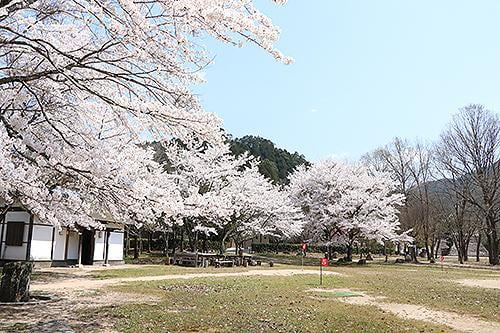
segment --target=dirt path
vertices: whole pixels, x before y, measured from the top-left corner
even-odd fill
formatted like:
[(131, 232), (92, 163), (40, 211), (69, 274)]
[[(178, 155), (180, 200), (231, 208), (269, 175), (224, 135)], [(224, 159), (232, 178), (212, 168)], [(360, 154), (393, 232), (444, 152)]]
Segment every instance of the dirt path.
[[(337, 300), (350, 304), (359, 305), (366, 305), (375, 306), (383, 310), (394, 314), (402, 318), (426, 321), (435, 324), (447, 326), (455, 330), (463, 332), (488, 333), (496, 333), (500, 332), (500, 323), (496, 322), (489, 322), (475, 317), (444, 311), (433, 310), (422, 306), (410, 304), (387, 303), (382, 301), (384, 297), (373, 297), (354, 290), (354, 293), (362, 295), (357, 297), (338, 297)], [(309, 292), (322, 293), (347, 292), (353, 291), (346, 289), (310, 289)]]
[[(309, 275), (319, 275), (317, 270), (280, 269), (276, 270), (254, 270), (243, 272), (208, 273), (175, 274), (169, 275), (149, 276), (122, 278), (114, 278), (101, 280), (77, 278), (58, 281), (46, 284), (32, 284), (31, 290), (38, 291), (57, 291), (71, 289), (77, 289), (81, 290), (90, 289), (97, 289), (103, 286), (138, 281), (150, 281), (199, 278), (214, 277), (228, 277), (251, 276), (278, 276)], [(325, 271), (323, 275), (340, 275), (340, 273)]]
[(153, 305), (160, 301), (160, 298), (148, 295), (107, 291), (103, 292), (98, 292), (91, 290), (64, 290), (58, 293), (58, 298), (55, 302), (28, 305), (24, 306), (6, 306), (0, 307), (0, 332), (34, 332), (41, 333), (64, 332), (68, 333), (77, 332), (96, 332), (117, 333), (113, 328), (113, 321), (106, 320), (96, 317), (81, 316), (80, 310), (85, 310), (94, 309), (105, 306), (114, 306), (126, 304), (149, 304)]
[(494, 289), (500, 289), (500, 278), (496, 278), (498, 279), (466, 279), (454, 281), (463, 285), (472, 287), (476, 287)]

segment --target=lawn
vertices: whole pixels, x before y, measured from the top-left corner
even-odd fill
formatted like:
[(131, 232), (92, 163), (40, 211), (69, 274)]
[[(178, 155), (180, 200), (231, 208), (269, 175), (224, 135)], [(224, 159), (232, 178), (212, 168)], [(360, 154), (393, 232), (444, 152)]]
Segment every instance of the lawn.
[[(113, 319), (117, 330), (127, 332), (141, 332), (146, 330), (152, 332), (261, 332), (266, 331), (289, 332), (404, 332), (435, 332), (450, 331), (445, 327), (422, 322), (403, 319), (372, 306), (346, 304), (335, 298), (307, 291), (319, 285), (318, 276), (303, 275), (288, 277), (217, 277), (162, 281), (136, 282), (110, 287), (113, 291), (144, 294), (161, 298), (157, 304), (127, 304), (83, 311), (84, 316), (100, 316)], [(448, 268), (443, 271), (438, 267), (420, 267), (400, 265), (383, 265), (378, 264), (360, 267), (355, 265), (327, 268), (343, 275), (325, 277), (323, 288), (347, 288), (354, 291), (361, 291), (373, 296), (385, 296), (384, 302), (423, 305), (431, 309), (450, 311), (487, 320), (500, 322), (500, 290), (468, 287), (457, 284), (453, 280), (466, 279), (489, 279), (500, 278), (499, 272), (483, 270), (463, 270)], [(138, 270), (110, 270), (96, 273), (95, 277), (102, 278), (145, 275), (181, 274), (201, 271), (196, 269), (163, 266), (151, 267)], [(236, 272), (242, 269), (209, 270), (211, 272)], [(280, 265), (274, 269), (289, 268), (301, 269), (297, 266)]]
[[(405, 322), (393, 316), (366, 306), (357, 306), (338, 303), (327, 298), (323, 300), (313, 299), (305, 290), (317, 285), (315, 277), (268, 277), (262, 278), (252, 277), (247, 278), (213, 279), (198, 279), (186, 281), (152, 282), (135, 283), (125, 286), (113, 288), (118, 291), (151, 294), (162, 297), (162, 301), (155, 305), (126, 305), (99, 310), (94, 313), (86, 313), (91, 316), (100, 315), (111, 316), (117, 323), (116, 330), (127, 332), (140, 332), (146, 330), (152, 332), (259, 332), (266, 331), (289, 332), (341, 332), (350, 331), (354, 332), (365, 331), (377, 332), (428, 331), (445, 331), (445, 329), (431, 325), (414, 322)], [(324, 282), (326, 286), (335, 286), (335, 279)]]

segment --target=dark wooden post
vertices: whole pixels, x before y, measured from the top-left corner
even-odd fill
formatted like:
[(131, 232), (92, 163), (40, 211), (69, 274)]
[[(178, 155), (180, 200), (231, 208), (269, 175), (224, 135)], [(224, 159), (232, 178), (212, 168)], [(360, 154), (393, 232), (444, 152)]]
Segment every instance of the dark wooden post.
[(78, 255), (78, 267), (83, 267), (82, 262), (82, 253), (83, 235), (81, 231), (79, 231), (78, 234), (79, 238)]
[(129, 229), (128, 225), (125, 225), (124, 228), (124, 248), (123, 253), (124, 251), (123, 257), (125, 258), (127, 257), (129, 253), (130, 247)]
[(55, 229), (57, 228), (53, 227), (52, 228), (51, 245), (51, 257), (50, 255), (51, 260), (53, 260), (54, 250), (55, 233)]
[(107, 230), (105, 232), (105, 255), (104, 264), (105, 266), (109, 266), (108, 260), (109, 246), (109, 240), (111, 231)]
[(66, 262), (67, 265), (68, 248), (69, 236), (69, 230), (70, 229), (66, 228), (64, 229), (66, 234), (65, 241), (64, 257), (64, 261)]
[(26, 261), (28, 261), (30, 260), (31, 250), (31, 246), (33, 230), (33, 214), (30, 213), (29, 227), (28, 232), (27, 238), (26, 255)]
[(6, 215), (8, 211), (7, 207), (2, 213), (0, 216), (1, 229), (0, 232), (0, 258), (2, 258), (3, 240), (4, 230), (6, 222)]

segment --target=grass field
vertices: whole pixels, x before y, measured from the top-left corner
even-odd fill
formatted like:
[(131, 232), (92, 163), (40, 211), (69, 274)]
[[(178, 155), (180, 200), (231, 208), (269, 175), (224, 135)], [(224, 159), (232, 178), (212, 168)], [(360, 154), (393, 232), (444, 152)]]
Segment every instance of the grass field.
[[(333, 297), (308, 291), (319, 286), (318, 276), (310, 275), (286, 277), (217, 277), (162, 281), (136, 282), (110, 287), (113, 291), (141, 294), (160, 298), (155, 304), (126, 304), (82, 311), (82, 315), (91, 317), (100, 316), (114, 320), (116, 330), (127, 332), (229, 332), (265, 332), (269, 331), (286, 332), (444, 332), (452, 330), (444, 326), (401, 318), (372, 306), (346, 304)], [(439, 267), (423, 267), (375, 264), (366, 266), (353, 266), (330, 267), (326, 270), (342, 273), (324, 278), (323, 288), (345, 288), (366, 293), (373, 296), (384, 296), (383, 302), (422, 305), (430, 309), (443, 310), (500, 323), (500, 290), (463, 286), (453, 281), (464, 279), (499, 279), (500, 275), (496, 271), (448, 268), (442, 271)], [(195, 272), (235, 272), (243, 269), (204, 270), (163, 266), (149, 266), (142, 269), (108, 270), (94, 273), (94, 278), (131, 277), (145, 275), (179, 274)], [(296, 266), (280, 265), (274, 269), (287, 268), (302, 269)]]
[[(34, 272), (33, 290), (44, 293), (42, 286), (49, 288), (46, 292), (59, 295), (61, 301), (5, 312), (0, 307), (0, 332), (27, 332), (52, 331), (43, 328), (55, 318), (76, 332), (322, 332), (452, 332), (457, 331), (480, 332), (500, 332), (500, 270), (491, 269), (459, 268), (436, 265), (385, 264), (382, 258), (361, 266), (355, 263), (329, 267), (324, 270), (339, 274), (324, 276), (323, 285), (319, 285), (317, 257), (306, 258), (302, 269), (300, 257), (292, 254), (269, 254), (260, 256), (264, 263), (261, 267), (207, 268), (192, 268), (162, 265), (127, 265), (120, 267), (73, 269), (48, 269)], [(429, 314), (426, 318), (394, 311), (395, 307)], [(308, 275), (276, 276), (282, 271), (313, 273)], [(360, 295), (350, 299), (336, 296), (340, 290)], [(472, 287), (461, 284), (466, 279), (483, 287)], [(495, 287), (486, 288), (480, 281), (494, 282)], [(221, 274), (218, 276), (198, 276), (201, 274)], [(269, 267), (268, 261), (274, 261), (274, 267)], [(371, 300), (368, 302), (357, 302), (352, 300)]]
[[(344, 304), (327, 298), (321, 300), (310, 298), (316, 294), (305, 291), (319, 284), (315, 276), (296, 276), (294, 277), (280, 277), (218, 278), (170, 281), (140, 282), (112, 288), (121, 292), (130, 292), (147, 294), (161, 297), (161, 301), (154, 305), (144, 304), (131, 304), (88, 312), (85, 314), (91, 317), (102, 316), (110, 317), (117, 322), (116, 330), (127, 332), (140, 332), (144, 331), (157, 332), (267, 332), (271, 331), (284, 332), (358, 332), (447, 331), (444, 327), (410, 321), (404, 321), (396, 317), (369, 307)], [(324, 287), (338, 286), (341, 282), (338, 278), (329, 277), (325, 282)]]

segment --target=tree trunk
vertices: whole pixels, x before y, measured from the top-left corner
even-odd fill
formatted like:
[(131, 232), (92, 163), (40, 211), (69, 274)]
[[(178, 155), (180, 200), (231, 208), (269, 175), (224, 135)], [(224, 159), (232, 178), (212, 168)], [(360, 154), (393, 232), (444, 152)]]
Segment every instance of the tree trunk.
[(180, 243), (179, 247), (181, 253), (182, 252), (184, 251), (184, 232), (181, 228), (180, 235)]
[(202, 251), (205, 253), (209, 252), (208, 251), (207, 246), (207, 236), (205, 235), (203, 239)]
[(142, 229), (139, 233), (139, 253), (142, 254), (143, 250), (143, 244)]
[(239, 256), (239, 262), (241, 266), (244, 266), (243, 253), (243, 241), (242, 239), (239, 243), (239, 248), (237, 248), (237, 251), (239, 252), (235, 253)]
[(431, 253), (429, 245), (427, 238), (425, 241), (425, 245), (427, 260), (431, 260), (432, 256), (431, 258)]
[(457, 248), (458, 259), (460, 264), (464, 264), (464, 263), (463, 253), (462, 242), (460, 238), (455, 242), (456, 250)]
[(437, 259), (438, 255), (438, 254), (441, 255), (441, 253), (438, 253), (440, 249), (441, 242), (441, 238), (439, 238), (437, 242), (436, 248), (434, 252), (434, 258)]
[(173, 248), (172, 255), (175, 255), (177, 244), (177, 237), (176, 228), (177, 230), (175, 223), (172, 228), (172, 243), (173, 241), (172, 248)]
[(195, 235), (193, 235), (193, 233), (188, 230), (186, 230), (187, 237), (188, 243), (189, 248), (191, 252), (195, 252), (195, 246), (194, 241)]
[(410, 256), (413, 263), (419, 263), (418, 260), (417, 255), (416, 246), (413, 246), (409, 247)]
[(465, 240), (464, 242), (464, 246), (463, 253), (464, 261), (467, 262), (468, 260), (468, 254), (469, 240)]
[(169, 234), (168, 232), (164, 232), (164, 255), (168, 257), (169, 243)]
[[(498, 243), (496, 230), (491, 228), (490, 224), (489, 226), (489, 230), (487, 230), (488, 246), (489, 257), (489, 261), (490, 265), (498, 265), (499, 263)], [(495, 227), (495, 225), (493, 222), (493, 227)]]
[(219, 250), (221, 255), (224, 255), (225, 251), (225, 242), (227, 235), (226, 233), (221, 239), (219, 245)]
[(239, 258), (240, 259), (238, 256), (239, 252), (239, 242), (235, 239), (233, 239), (235, 247), (235, 253), (236, 261), (235, 263), (238, 267), (240, 264)]
[(436, 256), (435, 257), (436, 245), (436, 241), (438, 240), (434, 239), (433, 240), (430, 246), (430, 259), (428, 260), (434, 260)]
[(458, 257), (460, 264), (464, 264), (465, 261), (467, 261), (467, 255), (466, 250), (467, 252), (466, 244), (466, 240), (464, 235), (462, 231), (459, 231), (456, 237), (455, 244), (458, 253)]
[(330, 245), (327, 245), (327, 247), (328, 259), (331, 260), (332, 258), (332, 249)]
[(198, 267), (198, 231), (195, 231), (194, 249), (195, 255), (195, 267)]
[(222, 238), (219, 243), (219, 251), (221, 255), (223, 255), (225, 250), (225, 246), (224, 241)]
[(126, 239), (125, 244), (125, 257), (129, 255), (130, 249), (130, 226), (126, 226), (125, 229), (125, 235)]
[(139, 251), (138, 246), (139, 244), (137, 235), (135, 235), (134, 238), (134, 259), (138, 259), (139, 257)]
[(388, 262), (388, 254), (386, 242), (384, 240), (383, 249), (383, 254), (385, 258), (385, 262)]
[(30, 281), (33, 265), (31, 262), (10, 262), (3, 265), (2, 278), (0, 286), (0, 302), (25, 302), (29, 301), (29, 291)]
[(347, 247), (347, 251), (346, 256), (347, 254), (347, 259), (350, 261), (352, 261), (352, 256), (353, 252), (352, 243), (348, 242)]
[(151, 247), (152, 239), (152, 233), (150, 230), (148, 233), (148, 251), (146, 252), (151, 253), (152, 249)]
[(476, 241), (477, 239), (476, 254), (476, 262), (479, 262), (480, 260), (480, 254), (481, 238), (481, 232), (479, 232)]

